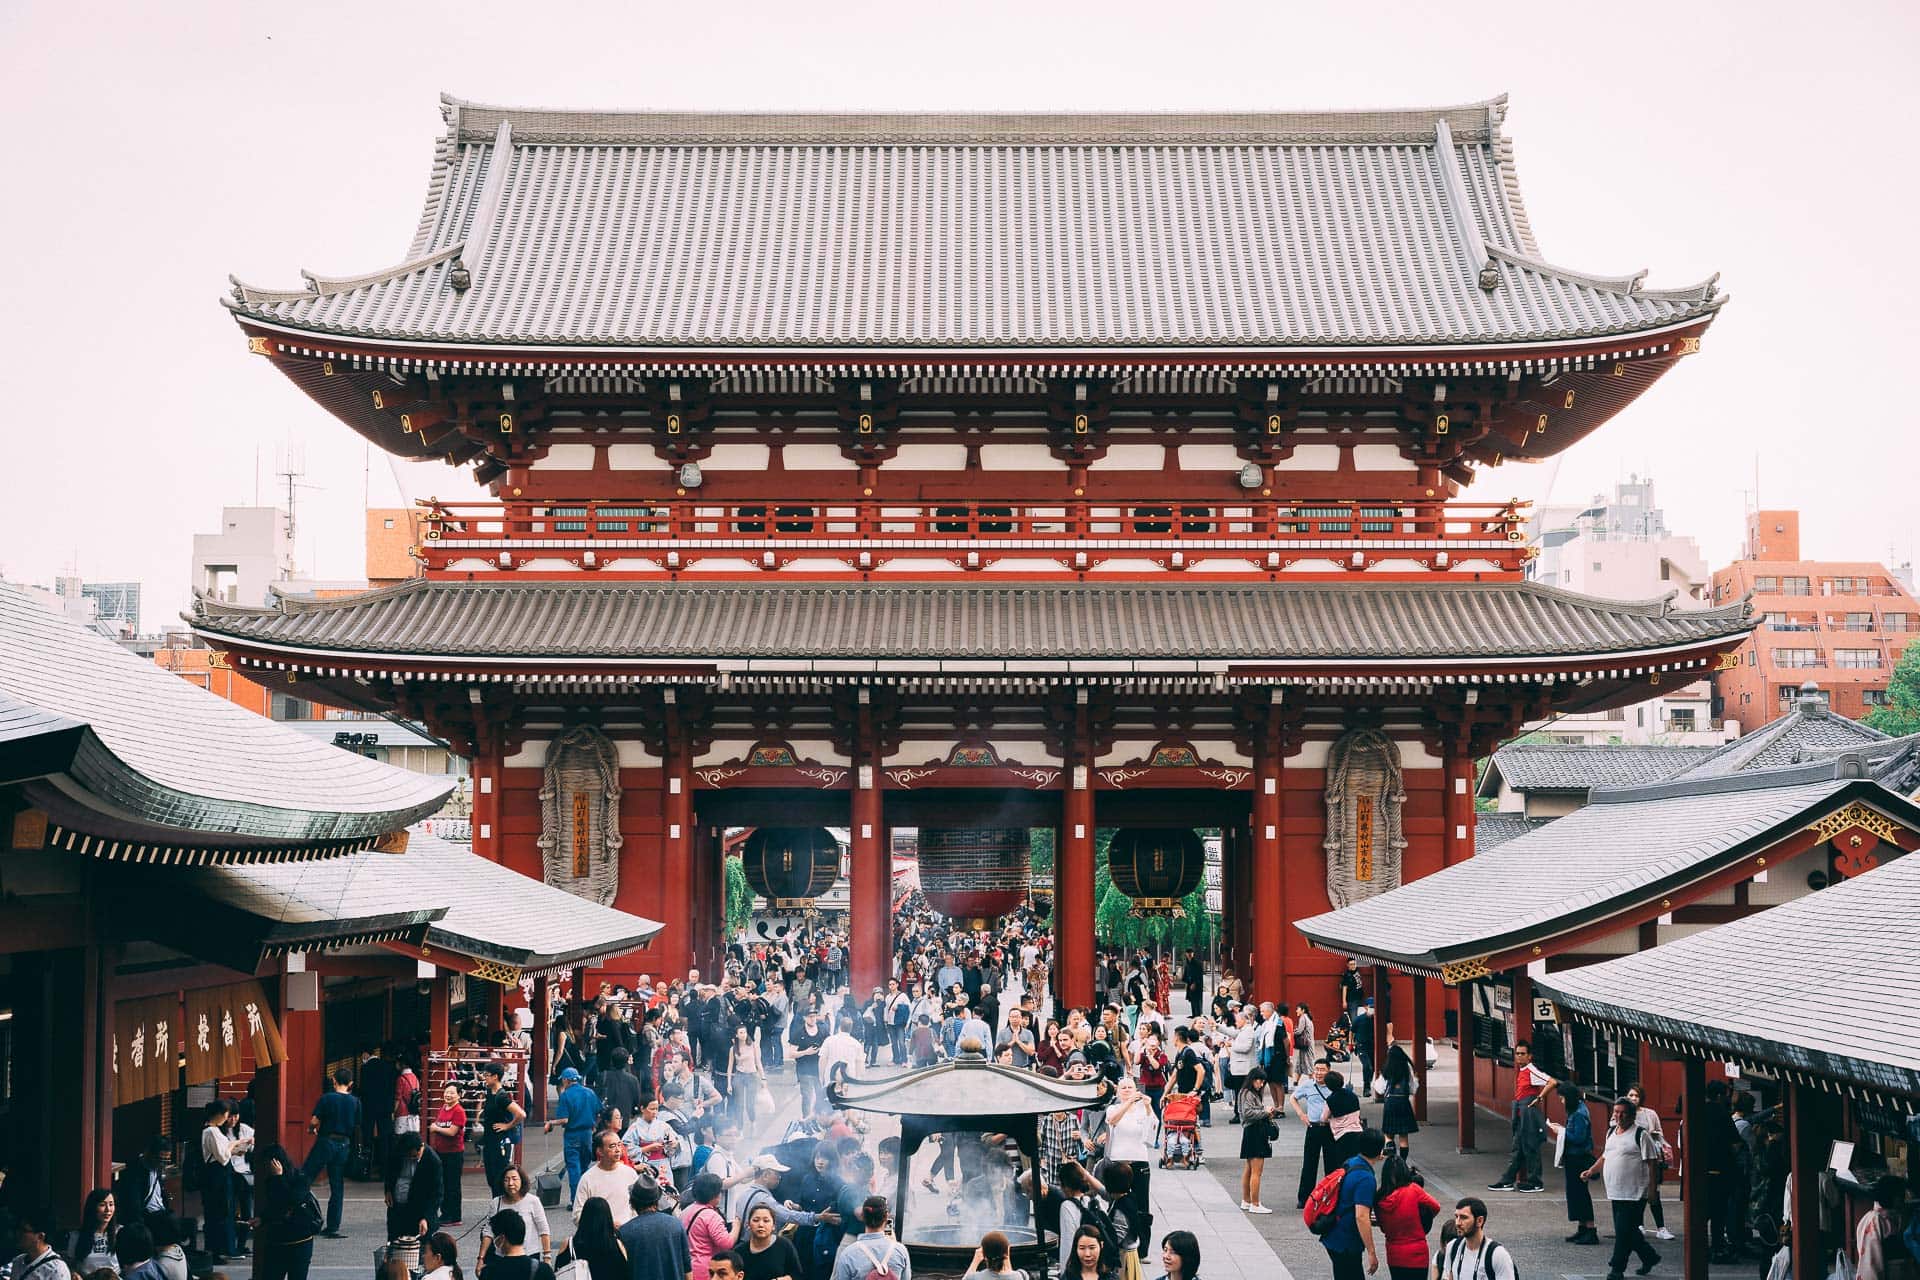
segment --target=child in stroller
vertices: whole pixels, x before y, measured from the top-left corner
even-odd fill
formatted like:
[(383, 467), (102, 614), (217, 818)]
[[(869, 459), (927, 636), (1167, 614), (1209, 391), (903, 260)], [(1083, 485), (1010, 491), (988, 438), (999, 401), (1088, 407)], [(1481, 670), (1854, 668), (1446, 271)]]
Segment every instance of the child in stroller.
[(1169, 1094), (1164, 1098), (1161, 1118), (1163, 1128), (1162, 1151), (1158, 1167), (1167, 1168), (1195, 1169), (1204, 1164), (1198, 1122), (1200, 1099), (1199, 1094)]

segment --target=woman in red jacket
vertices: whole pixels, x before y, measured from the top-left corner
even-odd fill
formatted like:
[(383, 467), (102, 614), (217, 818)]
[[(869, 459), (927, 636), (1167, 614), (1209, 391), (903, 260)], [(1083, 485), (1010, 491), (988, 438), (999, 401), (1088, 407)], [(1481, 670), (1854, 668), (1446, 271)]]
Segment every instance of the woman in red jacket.
[(1412, 1167), (1402, 1159), (1392, 1156), (1381, 1167), (1374, 1214), (1383, 1231), (1391, 1280), (1425, 1280), (1431, 1273), (1431, 1252), (1426, 1235), (1440, 1209), (1438, 1201), (1425, 1189)]

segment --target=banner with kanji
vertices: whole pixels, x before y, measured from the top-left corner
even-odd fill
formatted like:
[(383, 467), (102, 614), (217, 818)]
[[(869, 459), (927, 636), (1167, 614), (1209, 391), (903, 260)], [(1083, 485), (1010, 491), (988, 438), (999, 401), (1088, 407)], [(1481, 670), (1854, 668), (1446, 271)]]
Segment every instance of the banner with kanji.
[(249, 1048), (256, 1070), (285, 1060), (284, 1044), (261, 986), (255, 980), (219, 987), (190, 991), (186, 995), (185, 1043), (188, 1083), (202, 1083), (238, 1074), (242, 1068), (243, 1045)]
[(172, 993), (143, 999), (115, 1003), (111, 1048), (115, 1106), (123, 1105), (168, 1092), (178, 1083), (178, 1055), (181, 1045), (178, 999)]

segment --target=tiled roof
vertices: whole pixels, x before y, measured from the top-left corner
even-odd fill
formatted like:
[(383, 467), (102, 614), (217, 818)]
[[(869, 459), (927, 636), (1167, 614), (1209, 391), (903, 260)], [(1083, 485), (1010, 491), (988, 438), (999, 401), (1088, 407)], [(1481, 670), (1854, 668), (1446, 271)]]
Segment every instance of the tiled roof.
[(1747, 631), (1745, 606), (1681, 611), (1656, 603), (1605, 601), (1527, 582), (1179, 585), (904, 583), (812, 584), (482, 583), (418, 580), (358, 596), (318, 600), (290, 600), (258, 610), (198, 600), (191, 621), (206, 634), (294, 649), (431, 656), (736, 659), (977, 659), (1032, 660), (1127, 658), (1242, 661), (1336, 658), (1400, 660), (1630, 653), (1732, 637)]
[(1810, 822), (1848, 799), (1861, 798), (1920, 827), (1920, 810), (1870, 780), (1841, 778), (1839, 767), (1804, 766), (1768, 774), (1593, 794), (1592, 803), (1492, 850), (1368, 900), (1297, 922), (1301, 933), (1325, 949), (1433, 971), (1453, 960), (1477, 958), (1533, 944), (1671, 894)]
[(1536, 829), (1553, 819), (1530, 818), (1520, 813), (1489, 812), (1475, 814), (1475, 856), (1484, 854)]
[(1793, 1068), (1856, 1087), (1920, 1097), (1920, 905), (1920, 856), (1892, 857), (1872, 871), (1760, 914), (1662, 944), (1656, 949), (1534, 979), (1534, 990), (1569, 1009), (1724, 1057)]
[(1111, 1096), (1111, 1086), (1104, 1080), (1070, 1081), (992, 1063), (962, 1059), (920, 1070), (873, 1079), (853, 1078), (833, 1091), (836, 1105), (849, 1109), (908, 1116), (977, 1117), (1040, 1114), (1097, 1105)]
[(1822, 699), (1808, 705), (1796, 705), (1793, 710), (1719, 748), (1673, 776), (1701, 778), (1727, 776), (1751, 769), (1769, 769), (1822, 758), (1838, 751), (1870, 746), (1887, 741), (1886, 735), (1861, 722), (1830, 712)]
[(422, 342), (634, 348), (800, 347), (805, 348), (1289, 347), (1537, 342), (1650, 331), (1706, 317), (1722, 304), (1712, 281), (1668, 292), (1644, 288), (1640, 276), (1598, 277), (1543, 262), (1531, 236), (1502, 122), (1506, 102), (1395, 112), (1125, 115), (748, 115), (507, 109), (447, 100), (424, 211), (403, 263), (349, 278), (307, 275), (304, 287), (281, 291), (236, 284), (229, 305), (240, 315), (309, 332)]
[(366, 852), (322, 861), (209, 868), (197, 873), (196, 888), (210, 898), (265, 918), (294, 922), (382, 916), (421, 908), (444, 909), (427, 930), (428, 945), (533, 971), (588, 962), (634, 950), (664, 928), (660, 923), (581, 899), (419, 830), (413, 830), (405, 854)]
[(41, 772), (66, 773), (119, 828), (163, 832), (172, 838), (205, 837), (209, 843), (347, 841), (391, 832), (438, 809), (454, 783), (396, 769), (308, 739), (223, 700), (36, 604), (16, 588), (0, 584), (0, 726), (0, 733), (43, 734), (62, 725), (85, 728), (63, 760), (44, 760)]
[(1643, 744), (1597, 744), (1515, 743), (1496, 750), (1481, 780), (1481, 795), (1496, 795), (1501, 781), (1514, 791), (1558, 791), (1585, 792), (1595, 788), (1629, 786), (1662, 780), (1704, 759), (1716, 748)]

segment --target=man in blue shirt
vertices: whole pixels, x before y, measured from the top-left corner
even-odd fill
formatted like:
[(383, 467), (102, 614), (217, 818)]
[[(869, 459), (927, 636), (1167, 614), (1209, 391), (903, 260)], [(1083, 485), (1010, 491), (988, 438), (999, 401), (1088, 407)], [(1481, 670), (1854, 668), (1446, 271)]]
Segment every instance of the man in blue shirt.
[(328, 1174), (329, 1196), (325, 1237), (339, 1237), (343, 1218), (345, 1171), (354, 1135), (360, 1127), (362, 1116), (361, 1101), (350, 1092), (354, 1077), (345, 1067), (335, 1073), (330, 1091), (322, 1095), (313, 1108), (307, 1130), (316, 1137), (302, 1171), (310, 1186), (323, 1167)]
[(591, 1147), (594, 1127), (601, 1105), (598, 1096), (583, 1083), (579, 1072), (574, 1067), (566, 1067), (560, 1074), (561, 1089), (556, 1100), (556, 1115), (543, 1123), (543, 1132), (549, 1132), (556, 1123), (563, 1124), (564, 1155), (569, 1177), (569, 1194), (577, 1190), (579, 1180), (588, 1165), (593, 1162)]
[(1298, 1207), (1304, 1208), (1311, 1191), (1322, 1176), (1321, 1169), (1330, 1174), (1334, 1167), (1334, 1150), (1329, 1121), (1329, 1104), (1333, 1091), (1325, 1085), (1329, 1064), (1322, 1060), (1315, 1064), (1311, 1077), (1303, 1079), (1290, 1090), (1289, 1104), (1305, 1125), (1304, 1142), (1298, 1188)]
[(1373, 1211), (1377, 1186), (1375, 1169), (1384, 1149), (1384, 1139), (1380, 1131), (1368, 1128), (1362, 1131), (1356, 1140), (1358, 1153), (1345, 1162), (1334, 1226), (1322, 1241), (1329, 1255), (1334, 1280), (1363, 1280), (1378, 1269), (1378, 1259), (1373, 1232)]

